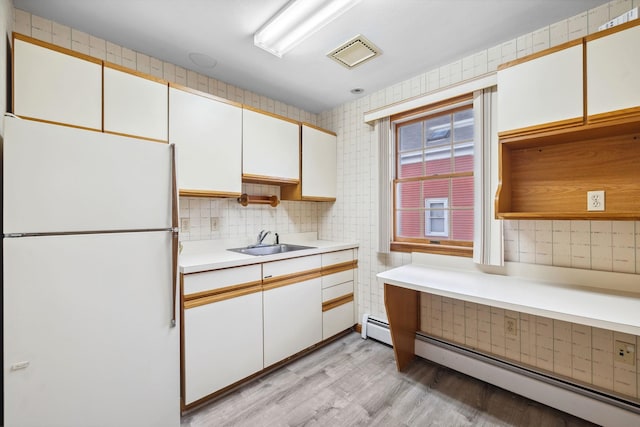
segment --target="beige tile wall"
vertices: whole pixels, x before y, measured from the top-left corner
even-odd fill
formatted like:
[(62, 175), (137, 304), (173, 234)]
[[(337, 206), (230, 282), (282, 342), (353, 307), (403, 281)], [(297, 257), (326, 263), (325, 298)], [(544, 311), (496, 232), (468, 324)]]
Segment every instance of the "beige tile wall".
[[(637, 350), (633, 366), (614, 360), (614, 342), (618, 340), (637, 346), (640, 342), (637, 336), (498, 308), (425, 293), (420, 293), (421, 319), (420, 330), (429, 335), (441, 338), (540, 370), (640, 402), (640, 372), (637, 368), (640, 362)], [(507, 320), (515, 322), (516, 327), (512, 334), (505, 331)]]
[[(16, 32), (154, 76), (172, 82), (293, 119), (318, 125), (318, 116), (295, 107), (225, 83), (215, 79), (112, 43), (77, 30), (17, 9), (13, 9), (13, 27)], [(318, 218), (322, 203), (306, 202), (283, 202), (276, 208), (264, 205), (240, 206), (235, 199), (191, 198), (181, 197), (180, 202), (180, 219), (188, 218), (190, 225), (188, 231), (181, 229), (180, 240), (224, 239), (243, 238), (255, 235), (262, 229), (283, 233), (318, 231)], [(252, 195), (280, 195), (279, 187), (250, 184), (245, 184), (242, 191)], [(217, 227), (211, 227), (211, 218), (216, 218)]]
[[(358, 298), (360, 315), (367, 313), (386, 318), (383, 300), (383, 286), (376, 281), (376, 273), (411, 262), (411, 255), (397, 253), (379, 254), (376, 249), (377, 235), (377, 173), (376, 142), (374, 129), (362, 121), (365, 112), (413, 97), (426, 94), (455, 83), (496, 70), (500, 63), (536, 52), (597, 31), (598, 26), (640, 4), (640, 0), (616, 0), (609, 3), (497, 45), (365, 96), (320, 115), (320, 126), (336, 131), (338, 135), (338, 201), (332, 206), (324, 207), (320, 214), (320, 234), (326, 239), (336, 239), (345, 236), (360, 243)], [(505, 258), (510, 261), (640, 274), (640, 222), (610, 221), (505, 221)], [(552, 362), (552, 355), (541, 350), (541, 356)]]

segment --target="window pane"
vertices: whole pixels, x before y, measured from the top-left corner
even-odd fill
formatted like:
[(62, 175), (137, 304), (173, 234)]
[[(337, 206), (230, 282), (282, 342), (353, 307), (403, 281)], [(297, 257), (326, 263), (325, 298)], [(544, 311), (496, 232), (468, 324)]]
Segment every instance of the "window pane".
[(454, 142), (473, 140), (474, 136), (474, 130), (473, 111), (470, 107), (470, 109), (465, 110), (454, 113)]
[(474, 194), (473, 187), (473, 177), (469, 176), (470, 177), (461, 177), (452, 179), (452, 195), (451, 206), (455, 208), (466, 207), (473, 207), (473, 198)]
[(405, 125), (399, 127), (399, 140), (400, 144), (399, 149), (402, 152), (411, 150), (422, 149), (422, 137), (421, 133), (422, 129), (422, 122), (418, 122), (413, 124)]
[(444, 145), (446, 146), (429, 147), (425, 153), (426, 159), (425, 164), (427, 176), (446, 174), (451, 173), (452, 169), (451, 162), (451, 145)]
[(455, 172), (473, 172), (473, 147), (472, 145), (468, 147), (455, 146), (455, 151), (454, 164)]
[(396, 201), (397, 207), (401, 209), (408, 208), (418, 208), (422, 207), (421, 186), (421, 182), (417, 181), (413, 182), (398, 183), (396, 189), (396, 195), (397, 199)]
[(399, 156), (398, 174), (398, 178), (403, 178), (412, 177), (423, 176), (424, 172), (424, 166), (423, 162), (422, 151), (402, 153)]
[(451, 115), (445, 115), (426, 120), (425, 122), (425, 131), (426, 145), (428, 146), (446, 144), (450, 143), (451, 139)]
[(449, 198), (449, 179), (435, 179), (433, 180), (428, 180), (423, 182), (423, 196), (426, 198)]
[(432, 216), (430, 220), (431, 228), (430, 230), (432, 234), (433, 233), (444, 234), (445, 232), (445, 222), (444, 217), (435, 218)]
[(396, 234), (398, 237), (419, 238), (424, 237), (421, 231), (423, 227), (421, 223), (423, 216), (423, 211), (398, 211), (397, 216), (397, 227)]
[(473, 210), (452, 210), (452, 239), (456, 240), (473, 241)]

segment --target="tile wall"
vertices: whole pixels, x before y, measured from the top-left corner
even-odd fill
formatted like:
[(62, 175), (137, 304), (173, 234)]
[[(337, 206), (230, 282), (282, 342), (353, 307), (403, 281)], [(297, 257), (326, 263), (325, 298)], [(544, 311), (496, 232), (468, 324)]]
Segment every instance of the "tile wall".
[[(363, 97), (320, 115), (320, 126), (338, 132), (338, 199), (335, 204), (321, 208), (319, 232), (325, 239), (347, 238), (359, 242), (359, 312), (385, 317), (382, 286), (377, 283), (376, 276), (378, 272), (409, 263), (412, 257), (404, 253), (380, 254), (376, 251), (377, 234), (377, 164), (376, 141), (374, 129), (362, 121), (365, 112), (407, 99), (425, 94), (495, 70), (499, 64), (596, 32), (598, 26), (640, 4), (640, 0), (615, 0), (609, 3), (476, 53)], [(505, 259), (511, 261), (633, 273), (640, 274), (640, 222), (582, 221), (505, 221)]]
[[(243, 241), (247, 236), (255, 238), (260, 230), (264, 229), (281, 234), (307, 232), (317, 232), (320, 206), (326, 203), (281, 201), (279, 206), (275, 208), (265, 205), (251, 205), (244, 207), (238, 204), (236, 199), (196, 198), (189, 198), (181, 197), (180, 202), (180, 219), (189, 219), (189, 228), (180, 230), (180, 240), (238, 239)], [(252, 184), (243, 184), (243, 191), (250, 195), (280, 196), (280, 187), (272, 186)], [(211, 219), (217, 224), (212, 228)], [(272, 239), (273, 233), (268, 239)]]
[[(633, 365), (614, 360), (614, 342), (618, 340), (638, 346), (640, 340), (637, 336), (503, 309), (430, 294), (421, 293), (421, 330), (429, 335), (446, 339), (480, 351), (494, 355), (590, 386), (620, 395), (631, 400), (640, 401), (640, 372), (637, 368), (640, 364), (640, 354), (636, 351)], [(507, 320), (515, 322), (516, 330), (506, 332)]]
[[(47, 42), (104, 60), (172, 82), (293, 119), (318, 125), (318, 116), (295, 107), (225, 83), (215, 79), (110, 42), (18, 9), (13, 9), (13, 31)], [(189, 231), (181, 230), (180, 240), (194, 240), (228, 238), (243, 238), (256, 235), (262, 228), (282, 233), (318, 231), (318, 218), (322, 203), (306, 202), (283, 202), (276, 208), (264, 205), (257, 205), (242, 207), (234, 199), (188, 198), (181, 197), (180, 202), (180, 219), (189, 219)], [(245, 184), (242, 191), (252, 195), (280, 195), (279, 187), (250, 184)], [(211, 218), (216, 218), (217, 225), (211, 228)]]

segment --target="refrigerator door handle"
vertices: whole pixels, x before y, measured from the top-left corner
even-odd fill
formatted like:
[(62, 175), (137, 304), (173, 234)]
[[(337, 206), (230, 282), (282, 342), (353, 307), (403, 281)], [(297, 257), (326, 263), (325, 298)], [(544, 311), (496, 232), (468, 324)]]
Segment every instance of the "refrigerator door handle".
[(176, 170), (175, 143), (170, 145), (172, 188), (172, 217), (171, 221), (172, 235), (172, 293), (171, 328), (176, 326), (176, 314), (177, 292), (178, 257), (179, 247), (179, 229), (178, 198)]

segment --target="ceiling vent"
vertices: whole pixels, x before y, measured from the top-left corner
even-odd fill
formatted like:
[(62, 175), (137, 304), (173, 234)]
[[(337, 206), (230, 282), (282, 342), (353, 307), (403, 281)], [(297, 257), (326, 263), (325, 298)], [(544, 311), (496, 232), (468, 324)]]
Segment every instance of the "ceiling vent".
[(337, 48), (330, 52), (327, 56), (350, 69), (381, 54), (380, 48), (378, 48), (366, 38), (361, 35), (358, 35)]

